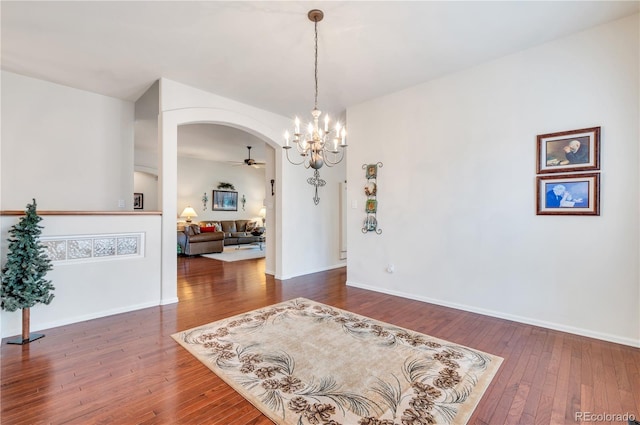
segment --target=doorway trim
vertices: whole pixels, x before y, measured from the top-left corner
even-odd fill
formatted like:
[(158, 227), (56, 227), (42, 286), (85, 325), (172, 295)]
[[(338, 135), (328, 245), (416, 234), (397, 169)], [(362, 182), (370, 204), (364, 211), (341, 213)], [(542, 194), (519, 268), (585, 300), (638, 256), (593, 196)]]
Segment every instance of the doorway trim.
[[(274, 130), (255, 118), (245, 114), (218, 108), (195, 107), (164, 111), (159, 113), (159, 144), (158, 148), (160, 169), (159, 176), (159, 203), (162, 213), (161, 238), (162, 242), (161, 299), (161, 305), (178, 302), (177, 291), (177, 256), (176, 252), (177, 238), (176, 228), (177, 194), (177, 144), (178, 126), (188, 124), (218, 124), (233, 127), (247, 132), (259, 138), (278, 151), (280, 145), (274, 141), (280, 136)], [(270, 234), (270, 238), (275, 238), (273, 265), (276, 277), (281, 274), (282, 260), (282, 237), (281, 232), (276, 231)], [(281, 197), (276, 197), (274, 206), (275, 213), (274, 222), (276, 230), (281, 228)], [(274, 172), (277, 182), (281, 181), (282, 165), (281, 155), (275, 154)]]

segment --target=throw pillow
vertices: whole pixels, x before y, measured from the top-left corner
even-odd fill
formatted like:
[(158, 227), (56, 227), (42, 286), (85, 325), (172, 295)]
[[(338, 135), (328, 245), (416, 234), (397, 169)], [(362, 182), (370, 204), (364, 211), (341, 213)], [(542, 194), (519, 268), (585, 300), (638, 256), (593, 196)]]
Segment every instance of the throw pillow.
[(193, 225), (191, 226), (194, 231), (194, 235), (195, 233), (196, 235), (201, 233), (200, 228), (198, 225)]
[(200, 228), (200, 231), (203, 233), (215, 232), (217, 231), (215, 227), (213, 226), (208, 226)]
[(252, 232), (255, 228), (257, 224), (255, 221), (249, 221), (246, 226), (246, 232)]
[(217, 231), (222, 231), (222, 227), (220, 223), (219, 222), (215, 222), (214, 224), (213, 222), (214, 227), (216, 230)]

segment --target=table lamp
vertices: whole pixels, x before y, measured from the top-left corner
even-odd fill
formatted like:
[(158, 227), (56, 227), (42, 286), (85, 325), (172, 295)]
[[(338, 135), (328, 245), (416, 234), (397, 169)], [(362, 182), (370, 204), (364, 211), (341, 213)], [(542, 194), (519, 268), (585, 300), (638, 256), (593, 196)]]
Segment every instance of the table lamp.
[(262, 219), (263, 226), (265, 225), (266, 209), (265, 207), (262, 207), (260, 210), (259, 214)]
[(190, 225), (192, 221), (192, 217), (197, 217), (197, 214), (193, 208), (189, 206), (187, 206), (182, 212), (180, 216), (181, 217), (186, 217), (186, 223)]

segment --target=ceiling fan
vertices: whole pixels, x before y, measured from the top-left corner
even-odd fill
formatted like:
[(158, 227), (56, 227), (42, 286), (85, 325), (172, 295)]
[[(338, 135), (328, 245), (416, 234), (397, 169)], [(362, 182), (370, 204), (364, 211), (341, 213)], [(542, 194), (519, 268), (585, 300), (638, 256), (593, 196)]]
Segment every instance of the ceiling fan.
[(248, 158), (244, 159), (242, 163), (238, 163), (238, 165), (242, 165), (243, 164), (248, 166), (252, 166), (255, 168), (260, 168), (264, 167), (265, 163), (263, 162), (259, 162), (252, 158), (251, 157), (251, 152), (252, 146), (247, 146), (248, 152)]

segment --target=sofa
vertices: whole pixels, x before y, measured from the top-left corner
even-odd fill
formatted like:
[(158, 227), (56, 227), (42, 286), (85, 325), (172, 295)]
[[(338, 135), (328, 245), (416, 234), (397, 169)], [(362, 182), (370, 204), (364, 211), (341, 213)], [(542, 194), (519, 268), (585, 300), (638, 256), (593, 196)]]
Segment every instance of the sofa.
[(216, 253), (222, 252), (224, 247), (224, 234), (222, 231), (212, 232), (201, 232), (198, 225), (190, 224), (192, 225), (185, 225), (182, 230), (178, 229), (178, 245), (179, 243), (181, 253), (189, 256), (201, 254)]
[(201, 221), (197, 224), (184, 225), (178, 228), (178, 243), (182, 253), (189, 256), (193, 255), (213, 253), (219, 253), (223, 251), (224, 246), (254, 243), (263, 240), (264, 227), (259, 227), (256, 222), (249, 220), (222, 220), (220, 221)]
[[(258, 223), (252, 220), (241, 219), (239, 220), (202, 221), (198, 223), (202, 232), (221, 231), (224, 233), (224, 246), (246, 244), (259, 242), (264, 232), (264, 227), (259, 226)], [(212, 228), (216, 230), (208, 230)]]

